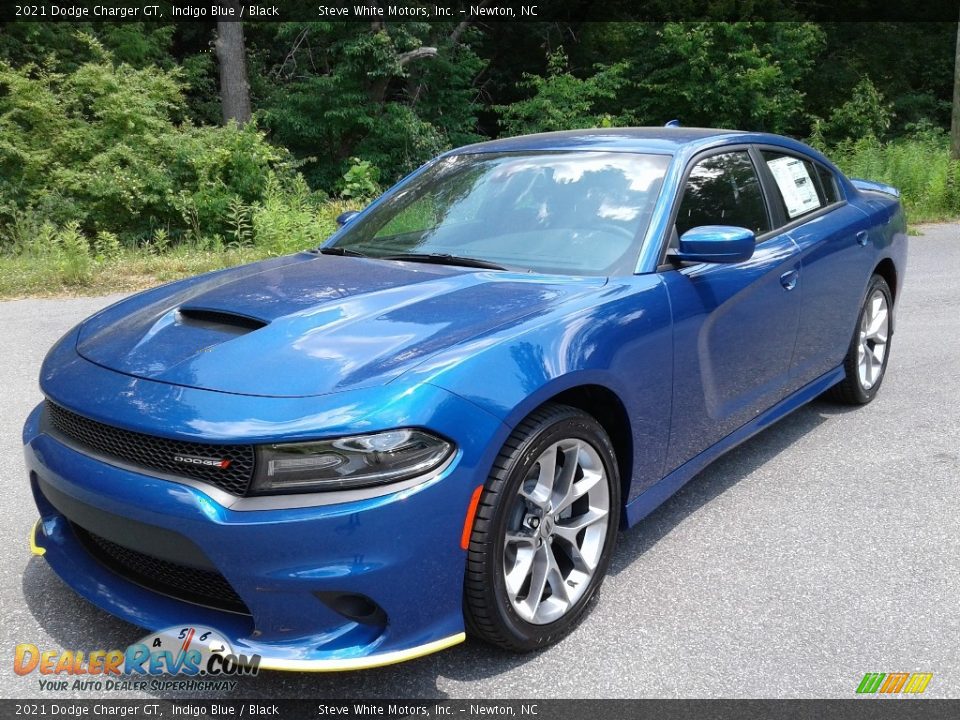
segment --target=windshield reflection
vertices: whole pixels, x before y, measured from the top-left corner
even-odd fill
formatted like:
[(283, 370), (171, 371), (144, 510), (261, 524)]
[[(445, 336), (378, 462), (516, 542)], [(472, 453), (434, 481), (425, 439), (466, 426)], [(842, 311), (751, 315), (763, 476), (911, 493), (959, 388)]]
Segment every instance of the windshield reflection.
[(670, 158), (662, 155), (607, 152), (565, 152), (529, 154), (476, 154), (445, 157), (363, 217), (351, 222), (335, 246), (377, 258), (398, 255), (445, 255), (476, 259), (513, 269), (572, 275), (632, 274), (639, 246), (653, 212)]

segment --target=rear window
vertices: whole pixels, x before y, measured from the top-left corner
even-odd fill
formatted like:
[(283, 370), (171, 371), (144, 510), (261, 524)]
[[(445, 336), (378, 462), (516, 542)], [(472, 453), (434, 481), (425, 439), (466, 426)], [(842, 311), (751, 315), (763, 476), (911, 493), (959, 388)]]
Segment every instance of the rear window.
[(778, 192), (781, 206), (788, 221), (794, 220), (823, 207), (830, 203), (820, 186), (817, 167), (814, 163), (795, 156), (764, 150), (761, 154), (774, 179)]

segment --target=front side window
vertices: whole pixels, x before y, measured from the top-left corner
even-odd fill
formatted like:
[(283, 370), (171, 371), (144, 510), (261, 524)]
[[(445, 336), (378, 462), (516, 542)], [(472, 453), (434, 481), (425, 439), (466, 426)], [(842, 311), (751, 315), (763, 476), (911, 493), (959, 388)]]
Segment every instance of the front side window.
[(413, 253), (468, 257), (512, 269), (576, 275), (633, 274), (637, 255), (671, 158), (663, 155), (605, 152), (554, 152), (531, 154), (469, 154), (445, 157), (361, 218), (348, 225), (335, 246), (378, 259)]
[(693, 168), (686, 183), (676, 219), (676, 229), (679, 236), (692, 228), (705, 225), (723, 225), (743, 227), (751, 230), (758, 235), (770, 230), (770, 224), (757, 174), (747, 151), (734, 151), (711, 156), (700, 161)]

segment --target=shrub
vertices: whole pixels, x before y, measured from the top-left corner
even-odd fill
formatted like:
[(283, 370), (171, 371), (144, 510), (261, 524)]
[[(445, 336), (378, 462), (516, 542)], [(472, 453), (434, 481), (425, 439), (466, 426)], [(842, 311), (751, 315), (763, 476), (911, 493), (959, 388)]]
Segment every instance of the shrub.
[(112, 58), (91, 40), (97, 57), (64, 74), (31, 63), (17, 69), (0, 61), (0, 249), (12, 250), (31, 227), (33, 233), (45, 221), (64, 228), (75, 222), (77, 232), (91, 238), (105, 232), (130, 248), (152, 237), (156, 228), (163, 228), (172, 243), (214, 234), (236, 236), (238, 229), (230, 208), (249, 207), (264, 198), (270, 177), (279, 178), (281, 187), (296, 181), (296, 167), (286, 150), (271, 145), (252, 122), (244, 127), (194, 126), (187, 120), (179, 72), (152, 67), (137, 69), (124, 64), (114, 65)]
[(349, 167), (343, 176), (343, 186), (340, 194), (345, 198), (368, 199), (380, 194), (381, 190), (378, 184), (380, 174), (378, 169), (371, 162), (352, 156), (349, 160)]

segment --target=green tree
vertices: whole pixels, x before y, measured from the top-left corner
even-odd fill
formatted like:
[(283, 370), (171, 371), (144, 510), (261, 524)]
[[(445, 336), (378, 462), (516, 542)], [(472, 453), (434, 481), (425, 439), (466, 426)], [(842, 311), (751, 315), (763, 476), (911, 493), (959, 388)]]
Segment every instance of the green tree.
[(733, 23), (667, 23), (659, 27), (642, 25), (631, 28), (628, 36), (635, 51), (629, 59), (629, 75), (636, 80), (631, 92), (623, 94), (624, 110), (637, 124), (660, 124), (672, 118), (679, 118), (684, 125), (787, 132), (804, 126), (804, 83), (823, 44), (823, 32), (813, 23), (763, 22), (737, 22)]
[(509, 135), (621, 124), (620, 118), (598, 111), (599, 103), (616, 99), (618, 90), (626, 84), (624, 73), (626, 65), (622, 63), (609, 66), (595, 65), (594, 73), (585, 78), (579, 78), (570, 72), (568, 58), (562, 47), (550, 55), (546, 77), (526, 73), (519, 85), (530, 92), (530, 97), (507, 105), (493, 106), (501, 118), (501, 127)]
[(865, 138), (883, 139), (891, 125), (893, 115), (892, 104), (885, 102), (884, 98), (869, 77), (863, 77), (854, 88), (850, 98), (832, 111), (828, 119), (813, 118), (813, 135), (829, 146), (845, 140), (857, 140)]
[(274, 44), (289, 49), (270, 67), (269, 82), (256, 88), (264, 121), (276, 139), (301, 157), (314, 159), (303, 168), (314, 187), (335, 188), (340, 182), (350, 157), (358, 155), (380, 169), (382, 178), (388, 182), (413, 169), (455, 141), (475, 139), (475, 93), (471, 88), (472, 77), (479, 70), (480, 62), (469, 46), (469, 34), (439, 39), (435, 34), (454, 25), (435, 27), (428, 23), (340, 23), (296, 23), (277, 26)]

